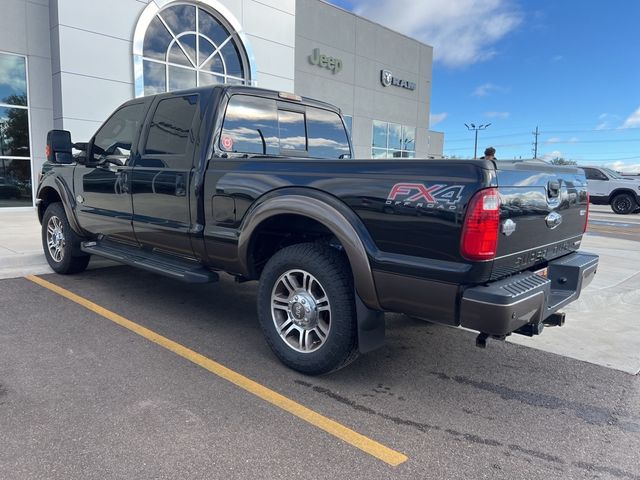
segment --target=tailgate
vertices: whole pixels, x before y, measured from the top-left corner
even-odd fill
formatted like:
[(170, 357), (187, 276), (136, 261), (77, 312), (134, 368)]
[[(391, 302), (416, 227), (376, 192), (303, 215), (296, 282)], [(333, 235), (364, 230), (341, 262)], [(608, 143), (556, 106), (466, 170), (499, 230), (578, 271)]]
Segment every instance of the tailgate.
[(576, 167), (554, 166), (537, 161), (523, 162), (496, 162), (498, 186), (501, 200), (500, 225), (497, 253), (491, 277), (495, 279), (520, 271), (544, 266), (548, 261), (566, 254), (579, 248), (587, 219), (588, 200), (586, 179), (582, 170)]

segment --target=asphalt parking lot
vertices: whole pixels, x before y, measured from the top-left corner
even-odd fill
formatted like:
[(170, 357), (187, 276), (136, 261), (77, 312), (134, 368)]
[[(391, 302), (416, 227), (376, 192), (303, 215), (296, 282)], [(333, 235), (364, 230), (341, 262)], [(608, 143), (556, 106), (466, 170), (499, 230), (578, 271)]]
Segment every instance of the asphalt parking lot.
[(270, 352), (260, 332), (255, 313), (255, 284), (236, 284), (226, 275), (215, 285), (186, 285), (126, 267), (111, 267), (72, 276), (43, 275), (39, 277), (78, 296), (68, 298), (26, 278), (0, 280), (0, 426), (0, 478), (36, 478), (345, 478), (640, 479), (640, 377), (507, 342), (492, 342), (486, 350), (474, 348), (474, 334), (421, 322), (399, 315), (388, 315), (387, 346), (338, 372), (325, 377), (306, 377), (283, 367)]

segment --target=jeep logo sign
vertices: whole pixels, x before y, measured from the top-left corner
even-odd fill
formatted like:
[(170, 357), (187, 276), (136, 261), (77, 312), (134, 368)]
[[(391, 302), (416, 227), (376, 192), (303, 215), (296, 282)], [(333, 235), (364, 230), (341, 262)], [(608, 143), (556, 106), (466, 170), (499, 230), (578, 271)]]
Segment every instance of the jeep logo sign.
[(392, 72), (388, 70), (381, 70), (381, 82), (384, 87), (395, 86), (407, 89), (412, 91), (416, 89), (416, 83), (405, 80), (399, 79), (393, 76)]
[(315, 48), (312, 54), (308, 57), (310, 64), (318, 66), (322, 68), (326, 68), (334, 74), (338, 73), (342, 68), (342, 60), (338, 58), (331, 57), (320, 53), (319, 48)]

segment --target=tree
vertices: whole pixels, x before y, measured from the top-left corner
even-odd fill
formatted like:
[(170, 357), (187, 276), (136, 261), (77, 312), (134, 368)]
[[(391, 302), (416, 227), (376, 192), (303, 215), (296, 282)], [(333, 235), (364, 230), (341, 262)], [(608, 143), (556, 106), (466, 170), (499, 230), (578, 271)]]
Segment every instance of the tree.
[[(28, 113), (27, 109), (3, 107), (5, 117), (0, 117), (0, 148), (0, 155), (26, 157), (30, 155), (29, 148)], [(26, 95), (12, 95), (3, 100), (12, 105), (26, 105)]]
[(551, 164), (556, 165), (577, 165), (577, 162), (573, 160), (567, 160), (561, 157), (556, 157), (550, 161)]

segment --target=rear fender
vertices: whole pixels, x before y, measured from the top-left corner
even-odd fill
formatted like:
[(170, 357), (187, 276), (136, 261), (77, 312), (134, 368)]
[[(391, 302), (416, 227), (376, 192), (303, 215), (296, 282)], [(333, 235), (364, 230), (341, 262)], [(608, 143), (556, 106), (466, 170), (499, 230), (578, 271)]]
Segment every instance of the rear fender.
[(261, 223), (276, 215), (289, 214), (304, 216), (319, 222), (335, 235), (342, 245), (350, 263), (355, 283), (356, 291), (366, 306), (375, 310), (381, 310), (378, 300), (374, 281), (365, 245), (366, 241), (371, 247), (373, 243), (364, 225), (353, 224), (360, 221), (356, 218), (347, 219), (347, 216), (356, 216), (345, 205), (342, 209), (336, 202), (334, 198), (321, 192), (313, 191), (313, 197), (299, 193), (293, 194), (280, 193), (262, 201), (249, 211), (243, 220), (241, 231), (238, 242), (238, 256), (241, 269), (245, 272), (249, 272), (249, 247), (253, 233)]

